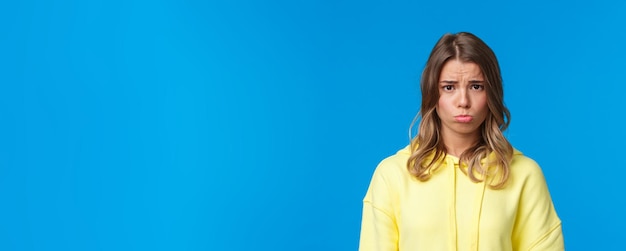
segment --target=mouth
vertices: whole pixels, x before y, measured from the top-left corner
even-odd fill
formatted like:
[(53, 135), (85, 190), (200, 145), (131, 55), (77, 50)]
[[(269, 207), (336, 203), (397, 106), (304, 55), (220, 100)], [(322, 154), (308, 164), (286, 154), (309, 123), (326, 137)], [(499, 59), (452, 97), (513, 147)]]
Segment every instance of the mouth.
[(469, 115), (459, 115), (454, 117), (455, 119), (455, 121), (462, 123), (468, 123), (472, 121), (473, 119), (473, 117)]

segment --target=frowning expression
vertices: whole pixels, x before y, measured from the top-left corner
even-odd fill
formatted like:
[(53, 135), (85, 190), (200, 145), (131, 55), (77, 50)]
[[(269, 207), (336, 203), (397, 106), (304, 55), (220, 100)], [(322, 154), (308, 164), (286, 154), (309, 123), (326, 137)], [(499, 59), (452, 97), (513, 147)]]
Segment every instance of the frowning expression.
[(479, 66), (472, 62), (463, 62), (459, 60), (453, 59), (444, 64), (439, 79), (439, 99), (436, 108), (437, 113), (441, 121), (441, 131), (444, 137), (456, 136), (465, 137), (469, 136), (477, 138), (480, 134), (479, 128), (485, 120), (488, 113), (486, 85), (484, 76)]

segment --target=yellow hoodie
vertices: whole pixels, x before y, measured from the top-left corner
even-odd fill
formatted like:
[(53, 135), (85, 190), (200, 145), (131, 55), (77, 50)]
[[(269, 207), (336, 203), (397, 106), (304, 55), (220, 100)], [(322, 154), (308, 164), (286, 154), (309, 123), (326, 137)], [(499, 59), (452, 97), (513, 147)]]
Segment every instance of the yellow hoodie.
[(542, 172), (536, 162), (516, 150), (510, 168), (510, 176), (504, 188), (495, 190), (487, 186), (486, 182), (474, 183), (459, 169), (458, 158), (448, 155), (428, 181), (423, 182), (418, 180), (408, 172), (406, 164), (410, 153), (409, 146), (382, 161), (376, 169), (364, 199), (360, 243), (359, 251), (385, 251), (390, 250), (413, 251), (462, 250), (489, 250), (497, 251), (520, 250), (564, 250), (561, 222), (556, 213)]

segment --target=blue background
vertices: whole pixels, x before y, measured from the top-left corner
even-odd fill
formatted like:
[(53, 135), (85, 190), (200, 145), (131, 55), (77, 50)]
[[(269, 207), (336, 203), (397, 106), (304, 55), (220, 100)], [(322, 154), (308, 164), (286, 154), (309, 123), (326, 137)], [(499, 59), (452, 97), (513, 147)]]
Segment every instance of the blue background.
[(512, 113), (512, 124), (506, 134), (512, 143), (542, 166), (558, 212), (563, 222), (567, 250), (611, 250), (623, 247), (624, 203), (624, 128), (620, 121), (624, 108), (624, 76), (626, 4), (615, 1), (480, 1), (431, 1), (154, 1), (3, 1), (0, 10), (0, 250), (357, 250), (362, 199), (377, 162), (408, 144), (407, 129), (419, 106), (418, 78), (433, 44), (446, 32), (471, 31), (487, 42), (499, 57), (505, 83), (505, 100)]

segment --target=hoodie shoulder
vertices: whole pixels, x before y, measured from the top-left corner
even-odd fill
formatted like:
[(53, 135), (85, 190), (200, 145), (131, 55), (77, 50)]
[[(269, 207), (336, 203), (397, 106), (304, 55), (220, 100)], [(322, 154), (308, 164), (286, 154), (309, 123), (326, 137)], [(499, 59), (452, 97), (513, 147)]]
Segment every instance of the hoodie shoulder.
[(510, 166), (513, 177), (530, 177), (539, 178), (543, 179), (543, 173), (539, 164), (533, 159), (529, 157), (524, 155), (516, 149)]
[(402, 149), (401, 149), (394, 154), (387, 157), (382, 160), (378, 165), (375, 172), (386, 176), (389, 175), (400, 175), (407, 171), (407, 162), (410, 155), (409, 147), (408, 146)]

